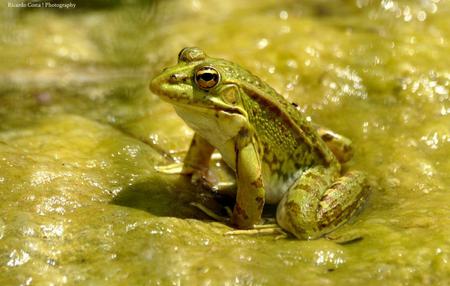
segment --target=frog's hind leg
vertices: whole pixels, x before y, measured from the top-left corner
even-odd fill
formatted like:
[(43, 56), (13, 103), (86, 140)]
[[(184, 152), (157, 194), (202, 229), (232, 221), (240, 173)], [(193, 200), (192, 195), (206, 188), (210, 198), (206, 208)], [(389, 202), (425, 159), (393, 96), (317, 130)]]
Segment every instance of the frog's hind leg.
[(348, 220), (362, 205), (369, 193), (369, 190), (364, 173), (355, 171), (348, 173), (341, 177), (337, 176), (335, 171), (319, 166), (306, 171), (300, 178), (289, 190), (284, 196), (278, 206), (277, 213), (277, 222), (284, 229), (290, 232), (300, 239), (312, 239), (317, 238), (333, 230)]

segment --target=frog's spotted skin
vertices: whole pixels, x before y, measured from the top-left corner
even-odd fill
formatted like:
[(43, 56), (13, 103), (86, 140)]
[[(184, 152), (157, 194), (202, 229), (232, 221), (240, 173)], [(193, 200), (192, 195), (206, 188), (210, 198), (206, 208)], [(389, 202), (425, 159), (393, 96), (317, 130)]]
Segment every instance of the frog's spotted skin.
[(329, 130), (312, 126), (293, 105), (260, 79), (236, 64), (220, 59), (210, 58), (199, 48), (185, 48), (179, 53), (178, 65), (166, 69), (152, 80), (150, 87), (153, 92), (172, 104), (179, 115), (196, 133), (184, 162), (183, 174), (203, 174), (207, 171), (209, 160), (214, 149), (218, 150), (227, 164), (235, 171), (238, 190), (232, 220), (238, 228), (251, 228), (260, 221), (262, 209), (265, 203), (278, 204), (277, 221), (280, 226), (300, 238), (314, 238), (330, 231), (347, 220), (363, 202), (368, 194), (368, 190), (364, 173), (354, 171), (341, 176), (340, 162), (350, 160), (349, 143)]

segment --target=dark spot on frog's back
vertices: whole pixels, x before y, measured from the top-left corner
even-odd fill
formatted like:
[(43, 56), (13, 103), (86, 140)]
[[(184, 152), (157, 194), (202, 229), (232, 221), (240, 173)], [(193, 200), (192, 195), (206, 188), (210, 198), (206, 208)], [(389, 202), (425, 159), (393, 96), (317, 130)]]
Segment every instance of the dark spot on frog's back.
[(264, 149), (264, 161), (270, 163), (272, 165), (278, 165), (280, 162), (277, 156), (272, 152), (271, 152), (269, 148), (271, 148), (265, 146)]

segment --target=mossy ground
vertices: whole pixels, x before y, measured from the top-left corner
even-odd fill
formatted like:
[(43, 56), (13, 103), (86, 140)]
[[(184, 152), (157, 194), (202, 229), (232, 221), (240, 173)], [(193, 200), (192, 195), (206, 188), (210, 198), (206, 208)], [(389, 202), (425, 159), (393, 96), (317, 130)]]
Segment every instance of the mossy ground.
[[(0, 195), (0, 285), (386, 285), (447, 285), (450, 280), (450, 160), (450, 125), (449, 121), (450, 57), (448, 53), (450, 34), (450, 3), (443, 1), (266, 1), (80, 1), (74, 10), (0, 7)], [(235, 61), (257, 74), (290, 100), (295, 101), (312, 120), (353, 139), (356, 155), (348, 167), (363, 170), (370, 174), (375, 186), (368, 204), (360, 215), (335, 234), (344, 236), (356, 233), (364, 239), (343, 245), (324, 239), (306, 242), (293, 239), (274, 240), (272, 236), (223, 236), (228, 226), (213, 222), (188, 204), (192, 201), (201, 202), (220, 212), (221, 207), (214, 194), (190, 184), (188, 179), (156, 173), (153, 166), (167, 163), (187, 147), (192, 134), (170, 107), (148, 91), (149, 79), (164, 67), (175, 63), (178, 51), (185, 46), (200, 46), (211, 55)]]

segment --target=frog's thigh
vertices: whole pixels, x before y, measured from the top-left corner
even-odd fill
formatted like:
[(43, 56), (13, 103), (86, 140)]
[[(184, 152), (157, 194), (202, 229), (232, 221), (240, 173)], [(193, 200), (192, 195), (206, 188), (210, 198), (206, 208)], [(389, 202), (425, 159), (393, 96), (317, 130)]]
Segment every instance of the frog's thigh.
[(286, 230), (292, 233), (297, 237), (303, 239), (311, 239), (319, 237), (331, 231), (349, 219), (352, 215), (362, 204), (365, 200), (369, 191), (364, 173), (358, 172), (351, 172), (333, 181), (333, 173), (322, 167), (316, 167), (305, 172), (295, 185), (285, 194), (277, 209), (277, 221), (280, 226)]

